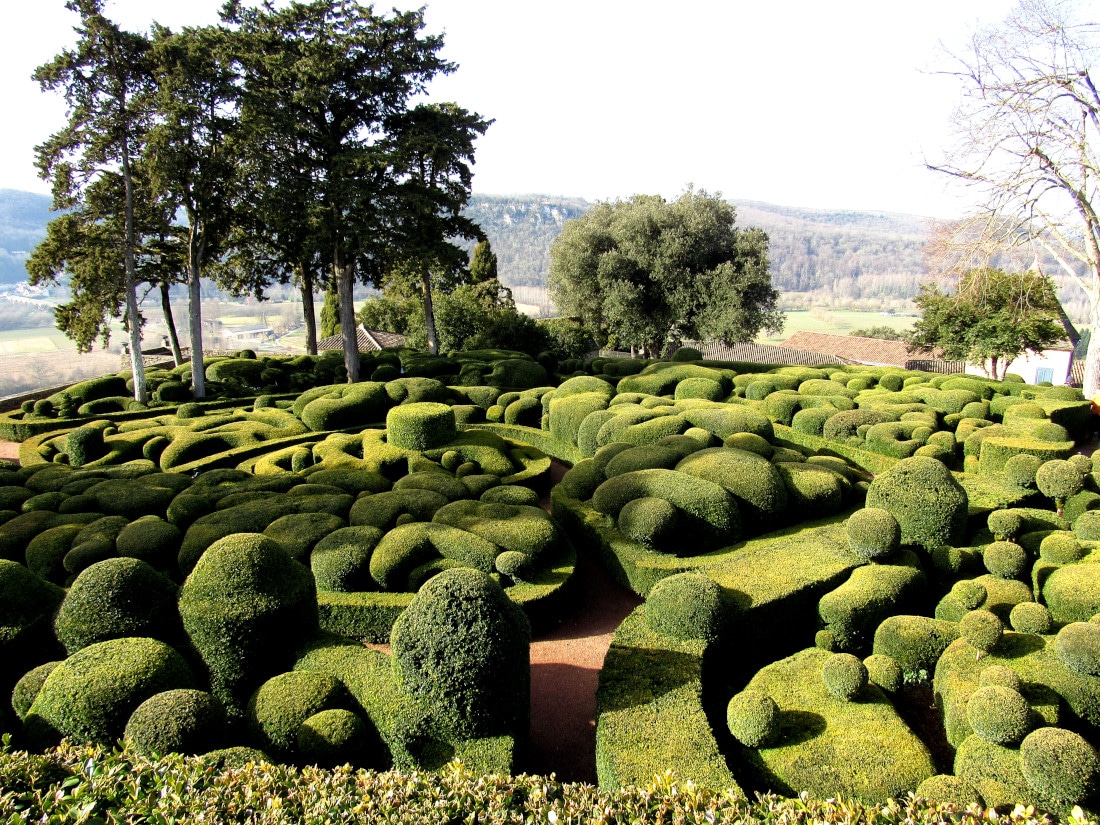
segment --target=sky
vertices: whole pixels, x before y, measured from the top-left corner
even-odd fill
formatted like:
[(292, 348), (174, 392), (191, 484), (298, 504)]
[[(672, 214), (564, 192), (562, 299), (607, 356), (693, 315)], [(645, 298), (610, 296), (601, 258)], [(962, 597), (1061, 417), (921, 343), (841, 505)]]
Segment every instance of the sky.
[[(918, 4), (875, 0), (777, 0), (771, 3), (719, 0), (426, 0), (426, 32), (444, 34), (443, 57), (458, 64), (457, 72), (433, 80), (428, 98), (456, 103), (495, 121), (477, 145), (473, 191), (478, 194), (536, 194), (609, 200), (645, 193), (674, 198), (690, 185), (731, 198), (824, 209), (888, 211), (947, 218), (966, 213), (971, 196), (923, 164), (940, 158), (951, 142), (950, 117), (961, 95), (957, 81), (943, 73), (977, 27), (1001, 21), (1015, 0), (926, 0)], [(0, 188), (49, 193), (33, 166), (33, 148), (63, 126), (67, 114), (59, 94), (41, 91), (30, 77), (35, 68), (75, 42), (76, 15), (64, 8), (64, 0), (3, 0), (5, 24), (0, 30), (0, 99), (7, 114), (0, 136)], [(216, 22), (221, 0), (107, 0), (106, 14), (128, 30), (147, 31), (153, 20), (172, 28)], [(376, 2), (375, 10), (418, 8), (420, 2)]]

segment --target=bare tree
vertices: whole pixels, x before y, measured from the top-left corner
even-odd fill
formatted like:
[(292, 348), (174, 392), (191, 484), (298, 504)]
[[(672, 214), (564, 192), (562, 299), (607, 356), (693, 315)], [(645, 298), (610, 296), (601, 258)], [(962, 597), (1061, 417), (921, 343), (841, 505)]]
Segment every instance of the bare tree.
[[(1080, 18), (1078, 5), (1070, 0), (1022, 0), (1002, 23), (975, 33), (965, 52), (953, 56), (964, 96), (952, 119), (957, 143), (942, 161), (928, 167), (955, 177), (979, 192), (978, 211), (955, 228), (952, 239), (955, 261), (939, 260), (942, 267), (960, 272), (989, 261), (989, 256), (1024, 247), (1032, 261), (1051, 261), (1082, 288), (1088, 297), (1090, 326), (1100, 329), (1100, 201), (1100, 95), (1094, 82), (1100, 50), (1100, 23)], [(1094, 336), (1087, 351), (1084, 391), (1094, 395), (1100, 383), (1100, 336)]]

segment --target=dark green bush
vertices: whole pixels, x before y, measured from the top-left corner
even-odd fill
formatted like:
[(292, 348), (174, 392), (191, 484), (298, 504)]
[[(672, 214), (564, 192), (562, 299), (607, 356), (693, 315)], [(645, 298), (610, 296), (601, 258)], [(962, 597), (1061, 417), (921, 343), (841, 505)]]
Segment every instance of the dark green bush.
[(186, 575), (191, 572), (197, 562), (212, 544), (221, 539), (240, 533), (261, 533), (269, 525), (282, 516), (299, 510), (299, 502), (294, 501), (292, 497), (256, 491), (251, 493), (242, 493), (246, 498), (236, 504), (231, 497), (224, 498), (221, 503), (225, 507), (195, 520), (187, 530), (182, 541), (178, 558), (179, 569)]
[(1022, 518), (1018, 513), (1008, 510), (995, 510), (989, 514), (986, 525), (997, 541), (1012, 541), (1023, 532), (1024, 522)]
[(410, 487), (361, 497), (353, 505), (349, 514), (349, 525), (354, 526), (370, 526), (386, 531), (395, 526), (399, 517), (409, 514), (415, 521), (430, 521), (437, 510), (448, 503), (448, 498), (440, 492), (424, 489)]
[(898, 560), (903, 563), (886, 565), (878, 564), (861, 566), (854, 570), (848, 579), (820, 598), (817, 608), (818, 617), (835, 638), (831, 649), (848, 652), (862, 650), (870, 643), (876, 628), (884, 619), (911, 604), (915, 607), (916, 597), (923, 593), (925, 579), (916, 558), (910, 554)]
[(1058, 633), (1054, 645), (1057, 656), (1064, 665), (1074, 672), (1091, 676), (1100, 676), (1100, 625), (1090, 622), (1074, 622), (1064, 626)]
[(177, 591), (176, 585), (145, 562), (130, 558), (112, 558), (91, 565), (76, 577), (58, 611), (54, 622), (57, 638), (70, 654), (93, 643), (129, 636), (146, 636), (170, 643), (175, 641), (179, 633), (179, 620), (175, 602)]
[(607, 463), (604, 469), (604, 475), (608, 478), (628, 472), (653, 468), (674, 469), (681, 459), (680, 453), (672, 449), (652, 444), (630, 447), (618, 453)]
[(824, 517), (839, 512), (843, 506), (843, 488), (838, 476), (825, 468), (802, 463), (784, 463), (774, 464), (787, 490), (789, 507), (803, 519), (812, 519)]
[(1036, 602), (1023, 602), (1013, 607), (1010, 613), (1010, 623), (1015, 632), (1041, 635), (1049, 633), (1053, 624), (1050, 612), (1045, 606)]
[(939, 620), (922, 616), (906, 615), (895, 615), (883, 621), (875, 631), (873, 653), (892, 657), (902, 669), (907, 679), (929, 678), (933, 672), (940, 656), (959, 635), (959, 625), (955, 622)]
[(193, 687), (194, 678), (182, 655), (162, 642), (147, 638), (127, 637), (100, 642), (81, 649), (65, 660), (49, 674), (24, 720), (28, 734), (36, 746), (48, 744), (68, 735), (77, 741), (111, 744), (123, 736), (126, 723), (133, 711), (146, 699), (165, 690)]
[(1019, 579), (1030, 569), (1030, 559), (1023, 547), (1015, 543), (1007, 541), (996, 541), (986, 546), (982, 556), (986, 568), (992, 575), (1006, 579)]
[(282, 673), (267, 680), (250, 698), (247, 709), (249, 730), (257, 746), (274, 755), (289, 756), (296, 746), (298, 729), (305, 720), (323, 710), (349, 707), (350, 697), (342, 684), (335, 677), (318, 671), (302, 670)]
[(410, 473), (395, 482), (393, 492), (401, 492), (411, 489), (427, 490), (444, 496), (450, 501), (470, 498), (470, 491), (461, 481), (448, 473), (434, 470), (426, 470)]
[(264, 529), (263, 534), (279, 543), (293, 559), (305, 562), (309, 557), (311, 551), (318, 542), (331, 533), (347, 526), (346, 521), (338, 516), (320, 512), (305, 512), (307, 513), (291, 514), (277, 519)]
[(369, 563), (371, 576), (381, 590), (395, 592), (416, 590), (411, 575), (418, 568), (441, 557), (475, 568), (487, 574), (494, 570), (494, 559), (501, 549), (490, 541), (465, 530), (445, 524), (414, 522), (399, 525), (386, 533), (375, 548)]
[[(695, 451), (675, 465), (675, 470), (718, 484), (735, 497), (746, 524), (756, 531), (778, 523), (787, 513), (790, 496), (782, 474), (777, 467), (758, 452), (727, 446)], [(728, 438), (764, 439), (751, 433), (742, 433)]]
[(866, 506), (884, 509), (890, 512), (901, 526), (901, 543), (920, 545), (930, 549), (942, 545), (956, 545), (962, 543), (966, 527), (968, 499), (965, 491), (941, 462), (925, 457), (914, 457), (902, 460), (884, 473), (877, 475), (867, 491)]
[(871, 507), (867, 507), (855, 512), (846, 522), (846, 531), (849, 549), (868, 562), (888, 557), (899, 549), (901, 534), (897, 520), (886, 510)]
[(677, 554), (678, 546), (677, 527), (679, 520), (679, 511), (673, 504), (662, 498), (642, 497), (627, 502), (620, 511), (617, 523), (619, 531), (630, 540), (638, 542), (658, 551)]
[(127, 745), (146, 755), (176, 753), (199, 755), (219, 747), (224, 736), (225, 720), (223, 711), (212, 695), (204, 691), (189, 689), (174, 689), (155, 694), (140, 704), (131, 715), (125, 727), (124, 736)]
[(1047, 461), (1038, 469), (1035, 479), (1037, 488), (1046, 496), (1056, 501), (1060, 507), (1065, 500), (1081, 490), (1084, 482), (1082, 474), (1073, 464), (1064, 460), (1055, 459)]
[(156, 515), (148, 515), (131, 522), (121, 530), (115, 540), (116, 550), (120, 556), (140, 560), (159, 570), (167, 570), (175, 567), (178, 553), (183, 536), (179, 528)]
[(432, 402), (419, 402), (392, 408), (387, 414), (386, 418), (388, 443), (401, 449), (424, 451), (440, 447), (454, 440), (457, 434), (453, 410), (448, 405)]
[(491, 488), (482, 493), (478, 500), (484, 503), (493, 503), (532, 506), (537, 506), (539, 502), (539, 494), (530, 488), (517, 485), (499, 485)]
[(733, 696), (727, 706), (726, 719), (729, 732), (746, 747), (757, 747), (766, 746), (775, 736), (779, 730), (780, 710), (772, 698), (760, 691), (754, 690), (746, 690)]
[(822, 679), (826, 688), (832, 695), (845, 701), (850, 701), (855, 698), (866, 688), (868, 681), (868, 670), (861, 660), (852, 654), (844, 653), (835, 653), (824, 662), (822, 669)]
[(997, 616), (988, 610), (979, 609), (968, 612), (959, 623), (959, 634), (969, 645), (977, 651), (979, 658), (994, 649), (1002, 637), (1003, 631), (1003, 624)]
[(530, 686), (528, 659), (530, 627), (521, 609), (509, 600), (499, 585), (484, 573), (467, 568), (447, 570), (427, 581), (395, 623), (390, 638), (395, 672), (404, 691), (424, 708), (438, 729), (447, 735), (461, 737), (507, 735), (525, 737), (529, 722)]
[(987, 685), (976, 690), (969, 698), (966, 708), (966, 717), (968, 723), (975, 733), (987, 741), (1002, 745), (1014, 745), (1020, 742), (1028, 732), (1030, 728), (1031, 709), (1026, 699), (1014, 689), (997, 685)]
[(62, 662), (58, 661), (49, 661), (33, 668), (22, 676), (16, 683), (12, 693), (11, 703), (17, 717), (21, 720), (25, 718), (47, 677)]
[(873, 425), (890, 421), (896, 420), (895, 416), (888, 412), (874, 409), (863, 408), (838, 412), (829, 417), (823, 426), (822, 434), (826, 439), (843, 441), (852, 436), (856, 435), (860, 427), (864, 425)]
[(701, 377), (686, 378), (677, 384), (674, 393), (675, 400), (688, 399), (701, 399), (713, 401), (723, 401), (728, 394), (728, 392), (719, 381)]
[(1093, 564), (1078, 563), (1059, 567), (1048, 574), (1041, 585), (1041, 597), (1049, 609), (1056, 624), (1087, 621), (1100, 611), (1100, 579)]
[(688, 346), (682, 346), (675, 350), (670, 358), (671, 362), (686, 362), (703, 360), (703, 354), (696, 348)]
[(1080, 515), (1073, 523), (1073, 530), (1079, 539), (1086, 541), (1100, 541), (1100, 510), (1095, 511), (1088, 511)]
[(981, 806), (982, 799), (979, 793), (967, 782), (953, 775), (945, 774), (938, 774), (922, 782), (916, 789), (916, 798), (921, 799), (926, 799), (941, 805), (951, 804), (958, 809), (962, 809), (974, 804)]
[(309, 558), (317, 589), (323, 591), (352, 592), (372, 590), (376, 587), (369, 570), (369, 564), (374, 548), (383, 536), (383, 531), (377, 527), (365, 526), (355, 526), (335, 530), (317, 542)]
[(316, 592), (312, 575), (272, 540), (255, 533), (241, 533), (218, 540), (207, 549), (185, 581), (179, 595), (179, 609), (185, 631), (209, 675), (211, 690), (232, 718), (242, 716), (246, 702), (256, 688), (274, 674), (284, 671), (291, 664), (296, 646), (318, 631)]
[(1020, 768), (1028, 785), (1044, 798), (1070, 805), (1084, 802), (1095, 794), (1100, 776), (1100, 760), (1091, 744), (1077, 733), (1058, 727), (1040, 727), (1026, 736), (1020, 744)]
[(688, 572), (672, 575), (658, 581), (649, 592), (645, 606), (645, 614), (648, 625), (657, 632), (678, 640), (699, 639), (709, 643), (714, 642), (719, 638), (727, 623), (732, 606), (721, 587), (712, 579), (702, 574)]
[(349, 710), (338, 708), (330, 708), (319, 712), (308, 718), (299, 726), (296, 737), (298, 757), (305, 762), (327, 767), (349, 764), (376, 766), (385, 762), (388, 756), (378, 737), (361, 717)]

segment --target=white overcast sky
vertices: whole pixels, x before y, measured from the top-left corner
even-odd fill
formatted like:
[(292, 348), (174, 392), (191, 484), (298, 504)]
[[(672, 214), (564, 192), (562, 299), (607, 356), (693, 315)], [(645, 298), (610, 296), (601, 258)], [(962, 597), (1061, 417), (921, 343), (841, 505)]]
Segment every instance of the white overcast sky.
[[(935, 159), (949, 142), (948, 119), (960, 94), (956, 82), (933, 71), (948, 65), (940, 46), (961, 47), (977, 25), (999, 22), (1013, 6), (1012, 0), (928, 0), (918, 3), (871, 0), (773, 0), (663, 0), (426, 0), (427, 31), (445, 33), (444, 57), (459, 64), (458, 72), (433, 82), (431, 98), (455, 102), (496, 121), (477, 145), (474, 191), (480, 194), (542, 194), (606, 200), (644, 193), (675, 197), (690, 183), (714, 193), (793, 206), (892, 211), (951, 218), (966, 211), (967, 202), (945, 180), (923, 167), (924, 158)], [(76, 15), (64, 9), (64, 0), (0, 0), (5, 24), (0, 29), (0, 84), (5, 122), (0, 131), (0, 188), (48, 192), (33, 166), (33, 147), (62, 126), (66, 112), (57, 94), (41, 92), (29, 78), (35, 67), (75, 41)], [(146, 31), (153, 19), (172, 28), (216, 22), (221, 0), (107, 0), (107, 15), (128, 29)], [(376, 10), (418, 7), (420, 2), (375, 3)]]

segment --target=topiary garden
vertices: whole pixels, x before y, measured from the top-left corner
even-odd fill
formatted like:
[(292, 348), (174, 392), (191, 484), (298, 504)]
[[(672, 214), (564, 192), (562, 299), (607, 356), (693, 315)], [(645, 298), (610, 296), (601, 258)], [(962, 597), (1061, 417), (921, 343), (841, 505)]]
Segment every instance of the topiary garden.
[[(497, 352), (439, 357), (386, 352), (360, 385), (342, 384), (335, 359), (211, 359), (204, 368), (217, 397), (195, 405), (182, 396), (187, 370), (153, 376), (154, 401), (143, 410), (122, 401), (127, 375), (106, 376), (0, 417), (0, 435), (22, 441), (21, 465), (0, 469), (0, 644), (11, 707), (1, 717), (15, 743), (40, 750), (67, 738), (152, 752), (215, 753), (245, 747), (286, 763), (435, 769), (455, 757), (484, 772), (521, 770), (529, 722), (528, 642), (572, 609), (575, 554), (585, 553), (646, 601), (618, 629), (602, 669), (597, 697), (596, 762), (600, 785), (643, 784), (666, 769), (718, 788), (881, 801), (913, 791), (991, 807), (1031, 804), (1057, 814), (1099, 810), (1096, 748), (1100, 743), (1100, 578), (1095, 573), (1100, 483), (1073, 443), (1087, 425), (1088, 403), (1064, 390), (880, 368), (810, 368), (701, 361), (687, 348), (669, 362), (595, 361), (570, 375), (551, 375), (533, 359)], [(554, 458), (570, 467), (549, 495), (549, 512), (537, 506)], [(362, 646), (389, 641), (391, 654)]]

